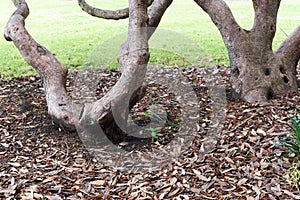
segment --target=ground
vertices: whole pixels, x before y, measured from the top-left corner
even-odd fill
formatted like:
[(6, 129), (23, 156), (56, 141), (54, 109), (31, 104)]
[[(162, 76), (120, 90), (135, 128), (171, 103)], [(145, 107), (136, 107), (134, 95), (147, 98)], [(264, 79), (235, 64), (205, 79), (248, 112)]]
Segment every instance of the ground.
[[(229, 96), (229, 69), (221, 67), (222, 80), (226, 87), (228, 95), (225, 120), (217, 142), (217, 146), (208, 153), (200, 155), (202, 143), (210, 128), (210, 121), (211, 115), (210, 100), (203, 77), (203, 69), (185, 69), (184, 73), (189, 79), (198, 96), (200, 109), (200, 120), (197, 126), (197, 131), (193, 134), (195, 138), (188, 150), (177, 160), (156, 171), (128, 173), (114, 170), (101, 164), (87, 151), (76, 133), (68, 133), (55, 126), (47, 114), (47, 109), (41, 81), (38, 77), (28, 77), (0, 82), (0, 178), (0, 198), (33, 199), (43, 198), (54, 199), (250, 199), (300, 199), (300, 191), (288, 183), (288, 170), (292, 165), (293, 158), (287, 158), (285, 153), (286, 148), (280, 145), (278, 135), (290, 133), (289, 121), (295, 114), (296, 109), (300, 110), (300, 91), (288, 96), (270, 100), (267, 105), (249, 104), (236, 101)], [(104, 94), (117, 80), (119, 73), (115, 72), (102, 72), (101, 83), (98, 87), (98, 97)], [(150, 86), (146, 99), (141, 106), (147, 107), (147, 98), (161, 95), (155, 86)], [(74, 74), (70, 74), (67, 88), (72, 89)], [(143, 110), (137, 106), (134, 110)], [(180, 115), (175, 109), (175, 115)]]

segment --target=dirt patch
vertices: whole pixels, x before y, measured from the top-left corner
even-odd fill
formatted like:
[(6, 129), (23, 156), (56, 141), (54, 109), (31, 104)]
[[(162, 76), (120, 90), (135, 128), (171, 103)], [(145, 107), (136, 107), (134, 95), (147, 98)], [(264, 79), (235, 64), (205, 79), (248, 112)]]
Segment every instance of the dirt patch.
[[(299, 198), (300, 194), (296, 188), (292, 188), (287, 182), (288, 168), (292, 165), (290, 159), (284, 157), (285, 148), (279, 146), (278, 135), (290, 132), (289, 121), (295, 114), (295, 109), (300, 110), (300, 92), (276, 99), (270, 100), (267, 105), (251, 104), (234, 101), (228, 96), (228, 101), (226, 105), (226, 113), (221, 131), (217, 133), (218, 137), (217, 146), (208, 153), (200, 154), (207, 135), (212, 129), (211, 121), (213, 112), (211, 105), (212, 100), (209, 95), (202, 69), (187, 69), (183, 72), (189, 80), (198, 98), (200, 120), (197, 124), (197, 131), (192, 133), (195, 138), (193, 143), (185, 153), (177, 160), (164, 166), (159, 170), (142, 173), (124, 173), (107, 168), (88, 153), (76, 133), (67, 133), (55, 126), (47, 114), (47, 108), (41, 82), (38, 77), (26, 77), (9, 81), (0, 82), (0, 188), (0, 198), (35, 199), (46, 197), (50, 199), (198, 199), (285, 199)], [(164, 104), (168, 113), (168, 124), (176, 125), (176, 119), (180, 114), (180, 108), (174, 108), (176, 98), (159, 86), (152, 84), (148, 91), (146, 98), (132, 111), (133, 117), (140, 125), (147, 124), (149, 119), (145, 112), (152, 102), (158, 102), (164, 96), (163, 102), (170, 102), (170, 104)], [(97, 91), (98, 98), (108, 91), (118, 79), (120, 74), (116, 72), (103, 72)], [(157, 139), (162, 145), (172, 139), (172, 133), (178, 131), (175, 126), (168, 126), (161, 132), (164, 136)], [(220, 69), (222, 80), (229, 95), (229, 69)], [(68, 83), (69, 90), (72, 91), (74, 74), (71, 74)], [(147, 144), (153, 145), (148, 139)]]

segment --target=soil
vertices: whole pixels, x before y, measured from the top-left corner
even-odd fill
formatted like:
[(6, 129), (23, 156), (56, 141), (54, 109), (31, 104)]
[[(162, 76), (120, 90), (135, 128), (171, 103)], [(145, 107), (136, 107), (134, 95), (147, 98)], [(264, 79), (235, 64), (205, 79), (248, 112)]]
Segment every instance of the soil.
[[(0, 80), (0, 199), (143, 199), (275, 199), (300, 199), (300, 193), (296, 185), (291, 184), (289, 170), (296, 159), (279, 140), (287, 137), (290, 132), (291, 118), (296, 116), (295, 110), (300, 110), (300, 91), (271, 100), (265, 104), (251, 104), (237, 101), (230, 96), (229, 69), (225, 68), (220, 68), (216, 71), (222, 75), (220, 81), (226, 90), (225, 105), (223, 109), (225, 114), (221, 120), (215, 120), (215, 109), (220, 100), (211, 98), (208, 77), (204, 69), (184, 69), (183, 74), (187, 79), (197, 97), (199, 110), (195, 131), (192, 132), (193, 142), (179, 158), (154, 170), (129, 172), (114, 169), (99, 161), (87, 150), (76, 132), (68, 133), (56, 126), (48, 115), (44, 92), (41, 81), (38, 77), (26, 77), (9, 81)], [(134, 122), (142, 127), (150, 123), (154, 115), (147, 110), (153, 104), (160, 104), (166, 112), (166, 124), (156, 134), (162, 134), (154, 138), (150, 136), (140, 144), (129, 137), (118, 145), (127, 151), (138, 151), (142, 153), (168, 144), (180, 131), (180, 117), (184, 111), (172, 89), (168, 90), (165, 85), (156, 83), (150, 79), (146, 97), (139, 102), (130, 113)], [(97, 86), (96, 98), (101, 98), (116, 82), (121, 74), (117, 72), (100, 72), (100, 80)], [(69, 75), (67, 87), (71, 94), (74, 89), (74, 80), (76, 73)], [(208, 151), (206, 143), (211, 147)], [(209, 140), (212, 135), (214, 141)]]

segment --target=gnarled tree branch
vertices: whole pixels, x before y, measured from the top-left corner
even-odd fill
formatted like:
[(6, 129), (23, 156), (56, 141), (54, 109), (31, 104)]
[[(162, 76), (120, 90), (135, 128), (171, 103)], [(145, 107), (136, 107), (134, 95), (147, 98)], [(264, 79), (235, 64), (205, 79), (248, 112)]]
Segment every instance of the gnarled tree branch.
[(227, 44), (231, 44), (233, 40), (239, 40), (240, 37), (242, 42), (243, 33), (245, 32), (236, 21), (230, 9), (226, 3), (222, 0), (194, 0), (210, 17), (214, 24), (216, 25), (220, 32), (227, 47), (228, 48), (233, 48), (229, 45)]
[(144, 88), (142, 86), (147, 67), (149, 56), (147, 32), (147, 21), (148, 21), (146, 0), (129, 0), (130, 9), (129, 16), (129, 22), (128, 37), (127, 41), (130, 41), (128, 46), (129, 50), (128, 56), (120, 63), (124, 66), (122, 74), (119, 80), (107, 94), (103, 98), (84, 108), (83, 113), (79, 120), (79, 125), (84, 127), (90, 119), (100, 124), (102, 128), (108, 135), (112, 139), (116, 139), (111, 132), (112, 125), (117, 122), (118, 127), (125, 131), (126, 131), (127, 119), (130, 105), (130, 101), (134, 100), (133, 95), (138, 96), (135, 100), (139, 100), (143, 95)]
[(286, 61), (287, 64), (288, 62), (291, 67), (295, 67), (298, 63), (300, 58), (300, 26), (298, 26), (294, 31), (281, 45), (275, 53), (278, 57), (279, 56)]
[[(122, 70), (122, 74), (119, 80), (113, 88), (102, 98), (88, 107), (84, 109), (82, 117), (79, 121), (79, 124), (85, 124), (86, 120), (91, 119), (96, 120), (101, 126), (105, 133), (111, 133), (111, 125), (116, 121), (119, 128), (126, 131), (126, 123), (128, 115), (128, 107), (131, 108), (134, 103), (144, 96), (145, 89), (142, 85), (147, 68), (147, 64), (149, 59), (148, 42), (151, 35), (155, 30), (158, 25), (163, 14), (167, 7), (171, 4), (172, 0), (155, 0), (148, 14), (147, 11), (147, 1), (137, 0), (130, 0), (129, 27), (127, 40), (122, 46), (120, 51), (126, 52), (118, 59), (119, 65)], [(114, 135), (109, 134), (110, 139), (115, 139)], [(149, 16), (152, 16), (153, 20), (149, 20)], [(150, 24), (155, 27), (149, 29)]]
[[(127, 8), (116, 10), (105, 10), (97, 8), (94, 7), (90, 5), (84, 0), (78, 0), (78, 4), (81, 8), (82, 10), (91, 15), (100, 18), (107, 19), (111, 19), (115, 20), (124, 19), (128, 18), (129, 14), (129, 8)], [(153, 0), (147, 0), (147, 6), (149, 6), (152, 4)]]
[[(154, 0), (148, 12), (148, 27), (147, 31), (148, 35), (148, 40), (150, 39), (152, 35), (155, 31), (159, 24), (161, 20), (163, 15), (169, 6), (172, 4), (173, 0)], [(120, 49), (118, 60), (121, 71), (123, 71), (123, 66), (122, 64), (125, 59), (127, 59), (128, 54), (129, 50), (129, 46), (128, 39), (127, 41), (123, 43)]]
[[(29, 10), (25, 0), (14, 0), (17, 9), (11, 17), (7, 24), (4, 35), (6, 39), (13, 42), (27, 62), (37, 70), (42, 79), (45, 90), (48, 107), (48, 111), (53, 120), (63, 127), (72, 130), (87, 119), (93, 119), (99, 123), (106, 133), (111, 129), (112, 123), (120, 118), (125, 122), (128, 115), (128, 107), (130, 108), (145, 95), (145, 89), (142, 85), (146, 71), (149, 58), (148, 43), (149, 33), (147, 28), (149, 24), (147, 10), (148, 0), (130, 0), (129, 24), (128, 39), (128, 54), (125, 59), (118, 63), (125, 67), (121, 77), (114, 87), (101, 99), (93, 103), (87, 104), (83, 106), (73, 103), (72, 99), (67, 94), (65, 86), (67, 73), (67, 68), (58, 61), (52, 53), (35, 41), (25, 28), (25, 20), (29, 13)], [(157, 7), (159, 15), (154, 16), (155, 20), (154, 26), (157, 26), (166, 8), (164, 3), (160, 5), (165, 8)], [(150, 13), (155, 13), (154, 7)], [(170, 4), (171, 0), (164, 0)]]
[[(172, 4), (173, 0), (155, 0), (149, 10), (148, 15), (149, 20), (148, 23), (148, 27), (156, 27), (158, 26), (160, 22), (162, 17), (169, 6)], [(148, 37), (150, 40), (151, 35), (149, 35)]]
[(253, 6), (255, 13), (254, 25), (251, 31), (255, 34), (255, 39), (263, 41), (262, 40), (262, 38), (266, 38), (265, 42), (267, 43), (262, 45), (268, 46), (270, 50), (271, 49), (274, 36), (275, 36), (276, 30), (277, 15), (280, 4), (280, 0), (252, 0), (253, 2)]
[(25, 20), (29, 13), (29, 9), (25, 1), (26, 0), (19, 0), (17, 1), (13, 1), (17, 8), (10, 18), (6, 26), (4, 36), (8, 41), (13, 41), (13, 42), (29, 65), (35, 68), (38, 72), (42, 79), (44, 88), (45, 90), (48, 107), (48, 112), (53, 119), (64, 127), (71, 130), (75, 129), (73, 122), (72, 114), (69, 108), (70, 100), (67, 94), (65, 86), (67, 73), (67, 68), (60, 63), (54, 56), (53, 54), (44, 47), (36, 42), (28, 32), (25, 27)]
[[(272, 47), (272, 43), (275, 35), (277, 15), (280, 4), (280, 0), (252, 0), (255, 13), (255, 19), (253, 27), (250, 31), (243, 30), (237, 23), (229, 8), (223, 0), (194, 0), (203, 10), (207, 12), (212, 20), (218, 28), (223, 38), (225, 44), (228, 50), (231, 68), (231, 75), (230, 80), (234, 93), (240, 98), (249, 102), (260, 101), (265, 101), (272, 97), (281, 95), (297, 90), (296, 83), (296, 72), (295, 67), (299, 59), (299, 29), (287, 39), (279, 49), (275, 56)], [(291, 56), (292, 61), (288, 60)], [(283, 53), (282, 57), (278, 56)]]

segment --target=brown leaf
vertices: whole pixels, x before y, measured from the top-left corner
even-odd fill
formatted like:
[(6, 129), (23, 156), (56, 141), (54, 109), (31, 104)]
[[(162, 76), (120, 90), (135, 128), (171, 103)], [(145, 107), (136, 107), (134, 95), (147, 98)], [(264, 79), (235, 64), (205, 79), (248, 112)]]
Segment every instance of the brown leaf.
[(168, 194), (168, 197), (172, 197), (173, 196), (178, 195), (178, 194), (180, 190), (180, 188), (178, 188)]
[(248, 180), (247, 178), (242, 178), (242, 179), (238, 181), (237, 185), (240, 186), (245, 184)]
[(7, 148), (11, 145), (10, 144), (4, 143), (0, 143), (3, 147)]
[(12, 163), (13, 162), (8, 162), (8, 164), (14, 167), (18, 167), (23, 166), (21, 164), (16, 162)]
[(103, 180), (97, 180), (90, 182), (91, 185), (96, 188), (99, 188), (105, 185), (105, 181)]
[(190, 189), (193, 193), (200, 194), (201, 190), (200, 188), (192, 188)]
[(223, 158), (228, 162), (232, 164), (234, 164), (234, 162), (231, 158), (227, 157)]
[(201, 180), (207, 182), (211, 180), (211, 178), (208, 178), (202, 175), (200, 171), (193, 169), (192, 169), (194, 173), (195, 173), (199, 180)]
[(56, 176), (51, 176), (53, 177), (49, 177), (43, 180), (42, 183), (47, 183), (52, 181), (56, 179), (58, 177)]
[(300, 195), (296, 195), (291, 192), (287, 190), (283, 190), (283, 192), (289, 196), (294, 199), (298, 199), (296, 200), (300, 199)]

